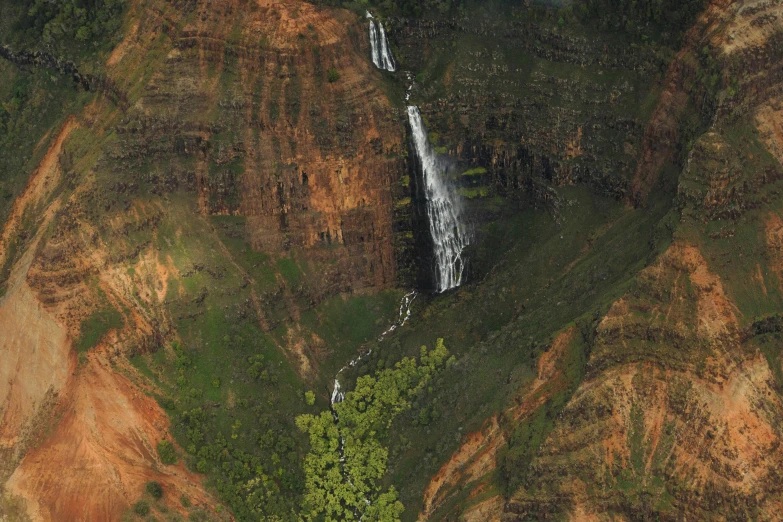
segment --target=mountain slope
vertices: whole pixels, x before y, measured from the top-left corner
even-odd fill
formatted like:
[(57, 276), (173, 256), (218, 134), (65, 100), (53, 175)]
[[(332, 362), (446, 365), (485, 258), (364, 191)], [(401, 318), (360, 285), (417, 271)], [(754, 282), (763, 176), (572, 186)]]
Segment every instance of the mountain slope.
[[(302, 511), (308, 438), (295, 425), (297, 414), (328, 411), (335, 373), (344, 389), (443, 338), (454, 358), (410, 398), (380, 442), (389, 466), (380, 490), (394, 485), (404, 506), (402, 520), (677, 519), (774, 519), (781, 507), (781, 307), (783, 303), (782, 119), (780, 9), (775, 3), (711, 2), (681, 37), (656, 34), (655, 23), (606, 32), (578, 4), (560, 9), (495, 2), (442, 4), (448, 15), (424, 9), (416, 19), (397, 16), (407, 4), (376, 3), (373, 14), (385, 23), (401, 72), (381, 74), (370, 61), (363, 5), (351, 11), (296, 0), (136, 1), (112, 22), (122, 26), (122, 38), (98, 40), (91, 48), (66, 37), (40, 54), (3, 47), (0, 87), (3, 156), (0, 160), (0, 333), (0, 515), (38, 520), (142, 518), (145, 508), (157, 519), (296, 520)], [(450, 157), (449, 179), (457, 186), (472, 231), (467, 282), (451, 293), (417, 295), (406, 325), (381, 336), (400, 316), (400, 299), (427, 269), (427, 233), (419, 214), (402, 100), (409, 84), (435, 150)], [(36, 39), (9, 22), (3, 22), (13, 46), (34, 46)], [(0, 2), (0, 13), (25, 17), (12, 3)], [(151, 480), (163, 486), (160, 500), (146, 486)]]

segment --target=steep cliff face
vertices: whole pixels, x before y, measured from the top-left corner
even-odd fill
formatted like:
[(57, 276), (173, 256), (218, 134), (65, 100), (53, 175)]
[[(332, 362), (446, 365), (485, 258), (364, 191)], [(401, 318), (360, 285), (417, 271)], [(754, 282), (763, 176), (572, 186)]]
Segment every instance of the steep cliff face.
[[(712, 2), (685, 36), (683, 46), (651, 89), (661, 94), (623, 138), (632, 159), (620, 162), (604, 144), (586, 141), (584, 127), (571, 143), (556, 126), (543, 133), (536, 117), (502, 120), (515, 109), (493, 111), (494, 103), (464, 111), (463, 122), (488, 115), (496, 121), (518, 121), (523, 147), (535, 151), (535, 134), (551, 137), (550, 172), (499, 159), (497, 166), (486, 152), (498, 141), (482, 137), (481, 145), (463, 153), (465, 160), (486, 166), (491, 172), (527, 172), (531, 179), (542, 179), (554, 190), (577, 179), (561, 175), (567, 158), (594, 154), (612, 170), (614, 194), (626, 196), (628, 202), (643, 206), (660, 190), (662, 179), (676, 180), (676, 208), (662, 224), (673, 231), (675, 241), (633, 278), (629, 289), (604, 312), (594, 328), (581, 328), (589, 355), (583, 380), (555, 419), (550, 408), (534, 404), (527, 414), (504, 423), (505, 415), (489, 418), (481, 429), (461, 438), (461, 445), (426, 487), (420, 519), (500, 520), (587, 519), (777, 519), (781, 503), (781, 361), (779, 345), (780, 275), (778, 248), (781, 174), (779, 93), (781, 62), (781, 10), (775, 3)], [(441, 27), (404, 28), (403, 33), (421, 40), (458, 29)], [(427, 93), (443, 105), (457, 72), (447, 68), (445, 85)], [(461, 135), (434, 107), (432, 113), (450, 144)], [(540, 414), (553, 419), (553, 428), (544, 439), (536, 439)], [(599, 112), (619, 110), (610, 103), (578, 116), (591, 122)], [(534, 387), (530, 382), (520, 389), (513, 403), (524, 405)], [(525, 471), (519, 485), (502, 479), (515, 469)], [(462, 78), (459, 100), (471, 100), (470, 88)], [(563, 97), (583, 86), (562, 82)], [(581, 180), (603, 191), (599, 177)], [(533, 445), (532, 454), (519, 456), (526, 444)], [(492, 91), (488, 80), (478, 92)], [(498, 132), (488, 125), (485, 136)]]
[[(113, 168), (131, 173), (138, 163), (158, 174), (150, 165), (155, 159), (166, 159), (169, 174), (197, 191), (200, 212), (206, 215), (246, 216), (246, 230), (253, 248), (272, 254), (323, 246), (316, 256), (325, 276), (316, 296), (364, 286), (383, 287), (395, 279), (392, 201), (402, 170), (403, 134), (394, 114), (376, 85), (379, 75), (365, 59), (366, 36), (352, 24), (353, 14), (322, 10), (303, 2), (265, 2), (245, 4), (228, 2), (217, 4), (187, 4), (178, 9), (163, 3), (140, 7), (129, 37), (110, 59), (109, 73), (119, 85), (138, 95), (117, 128), (118, 140), (112, 151)], [(140, 83), (134, 76), (153, 52), (156, 57), (153, 69)], [(161, 31), (168, 37), (155, 43)], [(329, 78), (330, 69), (340, 76)]]
[[(397, 237), (407, 225), (394, 211), (396, 198), (404, 197), (404, 129), (380, 88), (383, 80), (364, 54), (368, 45), (355, 15), (302, 2), (168, 2), (155, 0), (130, 3), (125, 19), (123, 40), (97, 69), (95, 95), (60, 128), (49, 129), (50, 147), (12, 207), (0, 242), (0, 267), (5, 267), (0, 320), (6, 327), (0, 341), (4, 361), (0, 394), (2, 476), (7, 494), (23, 497), (34, 520), (117, 519), (142, 495), (145, 481), (156, 480), (164, 486), (168, 507), (185, 515), (197, 507), (213, 511), (217, 501), (204, 492), (199, 479), (178, 466), (162, 465), (155, 446), (169, 434), (168, 416), (146, 393), (162, 393), (159, 387), (123, 360), (129, 355), (155, 351), (186, 335), (191, 345), (210, 344), (205, 335), (228, 340), (229, 329), (212, 328), (214, 319), (248, 326), (251, 338), (265, 335), (304, 380), (316, 378), (316, 365), (332, 352), (315, 333), (285, 326), (339, 293), (374, 294), (397, 283)], [(11, 60), (21, 67), (74, 76), (49, 59)], [(190, 501), (188, 508), (178, 502), (180, 493)], [(57, 470), (73, 468), (66, 479)]]
[[(411, 100), (420, 106), (432, 145), (461, 167), (451, 171), (477, 235), (468, 255), (471, 277), (454, 293), (418, 298), (408, 325), (378, 340), (398, 314), (400, 288), (414, 282), (420, 237), (411, 200), (400, 73), (395, 79), (372, 66), (365, 22), (356, 14), (296, 0), (137, 0), (125, 12), (122, 41), (94, 65), (14, 51), (1, 66), (21, 87), (0, 86), (0, 94), (31, 115), (42, 113), (51, 84), (70, 94), (60, 113), (17, 134), (9, 148), (30, 154), (12, 178), (0, 180), (1, 212), (8, 217), (0, 241), (0, 332), (22, 323), (30, 327), (0, 338), (0, 431), (0, 511), (24, 505), (34, 519), (119, 518), (140, 498), (152, 503), (154, 514), (213, 515), (224, 501), (237, 519), (299, 516), (306, 443), (292, 421), (297, 414), (328, 407), (333, 374), (362, 349), (369, 354), (342, 374), (346, 385), (443, 336), (455, 358), (390, 429), (388, 481), (398, 488), (407, 520), (516, 520), (548, 518), (774, 519), (782, 505), (780, 473), (783, 273), (781, 55), (781, 11), (775, 3), (712, 2), (684, 37), (682, 49), (635, 43), (504, 3), (470, 7), (435, 21), (383, 18), (401, 67), (417, 73)], [(157, 447), (170, 438), (179, 464), (166, 464)], [(164, 486), (164, 500), (155, 501), (143, 491), (151, 479)], [(27, 102), (11, 92), (32, 85)], [(209, 494), (195, 470), (214, 480)]]
[(696, 246), (679, 242), (672, 245), (657, 263), (638, 276), (635, 291), (615, 303), (599, 325), (586, 379), (562, 413), (562, 418), (533, 463), (528, 484), (513, 496), (508, 511), (525, 519), (563, 511), (574, 517), (614, 513), (623, 517), (645, 512), (646, 516), (712, 518), (717, 508), (727, 516), (774, 519), (779, 509), (780, 475), (781, 403), (770, 368), (753, 339), (742, 333), (740, 313)]
[[(560, 513), (575, 518), (612, 516), (675, 518), (748, 518), (771, 521), (779, 516), (782, 486), (779, 473), (781, 424), (779, 348), (770, 348), (777, 331), (769, 321), (779, 313), (779, 268), (771, 251), (773, 222), (778, 212), (781, 166), (776, 157), (776, 112), (771, 108), (777, 95), (781, 61), (779, 5), (734, 3), (711, 5), (689, 35), (690, 44), (681, 51), (669, 71), (674, 75), (645, 136), (645, 143), (658, 143), (651, 154), (647, 145), (638, 173), (662, 170), (656, 155), (667, 154), (661, 129), (687, 117), (686, 105), (715, 108), (708, 130), (694, 139), (679, 180), (677, 200), (683, 213), (672, 246), (652, 265), (640, 273), (629, 293), (614, 303), (597, 328), (586, 378), (562, 413), (562, 417), (535, 458), (525, 486), (513, 495), (506, 509), (507, 520), (534, 518)], [(694, 79), (708, 85), (690, 94), (682, 90), (682, 68), (692, 68)], [(683, 139), (677, 131), (671, 139)]]
[(469, 167), (482, 167), (488, 172), (472, 181), (500, 194), (519, 198), (521, 193), (535, 194), (546, 200), (546, 185), (585, 183), (616, 197), (630, 197), (631, 182), (646, 123), (657, 99), (657, 83), (666, 66), (667, 55), (655, 46), (631, 47), (627, 41), (565, 29), (536, 19), (535, 11), (520, 8), (509, 12), (490, 6), (447, 21), (396, 20), (394, 35), (400, 45), (400, 61), (414, 70), (426, 70), (414, 95), (423, 99), (422, 111), (438, 133), (439, 144)]

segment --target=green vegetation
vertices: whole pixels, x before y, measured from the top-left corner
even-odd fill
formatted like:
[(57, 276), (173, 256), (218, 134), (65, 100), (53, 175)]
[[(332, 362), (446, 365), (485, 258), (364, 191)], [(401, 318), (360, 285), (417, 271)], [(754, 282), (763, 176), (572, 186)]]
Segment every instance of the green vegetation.
[(158, 482), (152, 481), (146, 484), (145, 489), (153, 498), (158, 499), (162, 498), (163, 494), (163, 488)]
[[(556, 390), (552, 397), (530, 415), (514, 426), (507, 444), (500, 456), (500, 470), (506, 495), (510, 496), (529, 483), (528, 471), (534, 457), (555, 425), (556, 415), (567, 403), (583, 378), (589, 349), (589, 341), (577, 334), (577, 338), (568, 345), (562, 364), (565, 381), (565, 385)], [(584, 324), (585, 330), (589, 330), (592, 325)]]
[(0, 487), (0, 517), (17, 522), (31, 522), (31, 519), (28, 514), (25, 501), (20, 497), (12, 495), (4, 491), (4, 487)]
[[(23, 190), (29, 177), (45, 154), (50, 144), (56, 137), (57, 131), (71, 112), (77, 110), (90, 96), (86, 93), (78, 93), (67, 78), (51, 75), (41, 70), (25, 71), (0, 58), (0, 77), (4, 78), (0, 85), (0, 150), (14, 152), (0, 154), (0, 222), (5, 222), (14, 200)], [(5, 277), (0, 272), (0, 282)]]
[(150, 513), (150, 507), (147, 501), (142, 500), (134, 503), (133, 511), (138, 515), (143, 517)]
[[(476, 240), (470, 248), (470, 281), (456, 292), (417, 298), (412, 321), (381, 342), (375, 340), (396, 316), (401, 290), (351, 294), (344, 286), (320, 287), (328, 261), (311, 252), (301, 249), (258, 251), (259, 238), (249, 236), (263, 226), (243, 216), (205, 216), (194, 211), (194, 188), (182, 172), (194, 173), (195, 158), (166, 156), (141, 139), (138, 131), (123, 133), (123, 147), (94, 162), (95, 200), (87, 217), (97, 224), (126, 221), (122, 236), (100, 226), (98, 239), (108, 246), (110, 257), (134, 263), (142, 247), (161, 252), (160, 262), (173, 264), (165, 298), (168, 335), (155, 351), (133, 357), (132, 362), (159, 393), (188, 468), (206, 474), (208, 485), (240, 520), (395, 520), (416, 518), (424, 485), (471, 430), (512, 403), (518, 390), (534, 376), (535, 362), (557, 332), (575, 323), (580, 333), (568, 349), (564, 363), (565, 385), (520, 423), (504, 425), (508, 442), (490, 487), (509, 494), (529, 485), (530, 463), (584, 374), (595, 324), (615, 298), (634, 287), (633, 277), (669, 244), (671, 230), (666, 217), (675, 194), (669, 178), (663, 180), (648, 207), (636, 211), (609, 195), (602, 179), (632, 171), (637, 137), (619, 124), (585, 129), (584, 148), (624, 172), (589, 172), (574, 182), (597, 181), (595, 191), (584, 186), (550, 187), (559, 206), (546, 207), (523, 192), (509, 194), (487, 180), (507, 173), (478, 167), (454, 173), (471, 216), (477, 216)], [(543, 31), (516, 46), (501, 46), (497, 37), (452, 33), (433, 43), (418, 79), (427, 100), (447, 99), (446, 74), (454, 75), (451, 90), (486, 78), (486, 72), (461, 65), (491, 61), (494, 69), (512, 71), (480, 91), (488, 107), (509, 94), (528, 100), (529, 125), (552, 120), (548, 107), (592, 118), (610, 96), (612, 109), (597, 116), (608, 121), (645, 122), (657, 102), (655, 56), (644, 73), (547, 59), (549, 44), (534, 41)], [(0, 157), (0, 208), (5, 212), (47, 144), (36, 146), (44, 132), (87, 98), (44, 74), (20, 72), (0, 63), (7, 80), (0, 89), (0, 148), (16, 152)], [(558, 12), (548, 11), (543, 26), (569, 35), (595, 20), (634, 37), (674, 39), (691, 17), (697, 3), (647, 2), (617, 6), (609, 2), (585, 1)], [(207, 179), (222, 191), (208, 204), (236, 211), (238, 181), (245, 171), (241, 158), (229, 156), (246, 145), (244, 114), (213, 108), (211, 124), (222, 131), (209, 137)], [(56, 5), (36, 0), (44, 11), (28, 12), (30, 35), (47, 33), (56, 43), (107, 34), (117, 2), (91, 2), (96, 13), (73, 10), (87, 3), (76, 0)], [(270, 120), (297, 124), (303, 101), (298, 75), (274, 80), (267, 103), (253, 74), (251, 123), (268, 107)], [(432, 115), (433, 143), (454, 145), (449, 129), (482, 128), (481, 146), (513, 153), (500, 127), (514, 124), (514, 114), (490, 127), (472, 110), (463, 124), (456, 109)], [(84, 321), (76, 348), (84, 352), (124, 322), (123, 314), (106, 305)], [(444, 0), (372, 2), (382, 13), (447, 13), (464, 7), (464, 2)], [(321, 145), (341, 154), (325, 101), (308, 99), (305, 108)], [(373, 353), (345, 374), (347, 399), (334, 407), (338, 422), (326, 408), (333, 373), (360, 350)], [(748, 279), (735, 278), (725, 284), (743, 308), (769, 314)], [(235, 58), (227, 54), (219, 83), (223, 100), (241, 99)], [(745, 243), (761, 250), (764, 242), (753, 222), (735, 227)], [(779, 333), (766, 331), (760, 339), (765, 355), (779, 363)], [(279, 149), (295, 145), (272, 140), (274, 176), (298, 167), (281, 163)], [(163, 440), (156, 447), (161, 461), (169, 466), (179, 459), (173, 443)], [(639, 470), (642, 440), (640, 429), (630, 433), (633, 465)], [(768, 159), (757, 146), (749, 171), (769, 167)], [(338, 82), (341, 73), (317, 67), (318, 82)], [(451, 360), (441, 338), (432, 352), (418, 349), (435, 337), (445, 337), (454, 356)], [(514, 23), (524, 24), (540, 10), (516, 9)], [(113, 157), (130, 150), (150, 157), (123, 163)], [(351, 129), (352, 114), (335, 117), (339, 129)], [(774, 274), (763, 274), (772, 295), (778, 292)], [(638, 477), (622, 477), (620, 488), (631, 491)], [(150, 505), (143, 501), (133, 507), (141, 517), (149, 514)], [(397, 209), (410, 207), (410, 197), (395, 197)], [(150, 97), (149, 114), (167, 109)], [(119, 183), (135, 187), (132, 196), (115, 189)], [(698, 79), (718, 89), (714, 73)], [(165, 77), (158, 84), (161, 101), (167, 98)], [(752, 137), (744, 134), (728, 140), (745, 145)], [(368, 2), (340, 2), (350, 7), (366, 7)], [(76, 21), (65, 29), (57, 25), (69, 17)], [(129, 267), (126, 273), (132, 280), (142, 273)], [(708, 186), (694, 179), (685, 189)], [(409, 176), (401, 176), (401, 188), (410, 187)], [(705, 226), (719, 233), (723, 225), (712, 223)], [(556, 86), (578, 84), (580, 92)], [(635, 409), (634, 427), (644, 424)], [(521, 52), (529, 44), (540, 54)], [(147, 120), (130, 112), (122, 118)], [(214, 159), (224, 151), (228, 161)], [(71, 148), (63, 156), (66, 168)]]
[(11, 35), (13, 44), (25, 47), (34, 46), (59, 51), (67, 50), (77, 54), (93, 52), (105, 38), (113, 37), (121, 27), (124, 4), (123, 0), (66, 0), (54, 2), (47, 0), (25, 0), (14, 6), (18, 15)]
[(386, 473), (388, 450), (382, 443), (394, 418), (408, 409), (446, 362), (448, 352), (442, 339), (438, 339), (435, 349), (429, 352), (422, 346), (419, 361), (405, 357), (392, 368), (379, 371), (374, 376), (366, 375), (357, 380), (354, 391), (348, 392), (343, 402), (333, 405), (334, 413), (325, 411), (316, 416), (308, 414), (297, 417), (297, 424), (301, 430), (309, 434), (310, 451), (305, 458), (305, 476), (304, 515), (306, 520), (366, 520), (389, 522), (399, 519), (404, 508), (397, 498), (397, 493), (393, 486), (382, 492), (379, 483)]
[(479, 176), (484, 174), (488, 171), (485, 168), (481, 167), (475, 167), (477, 168), (472, 168), (467, 170), (462, 173), (462, 176), (470, 177), (473, 176)]
[(469, 199), (477, 198), (482, 197), (487, 197), (490, 192), (490, 188), (486, 186), (479, 187), (460, 187), (457, 192), (462, 196)]
[(80, 336), (75, 345), (77, 351), (82, 352), (90, 349), (98, 344), (105, 334), (113, 330), (122, 328), (124, 324), (124, 318), (121, 313), (112, 307), (106, 307), (95, 311), (86, 319), (82, 323), (80, 330)]
[(175, 464), (177, 461), (177, 455), (175, 449), (173, 445), (170, 441), (164, 439), (160, 441), (157, 445), (157, 450), (159, 457), (164, 464), (169, 465)]
[[(573, 6), (574, 11), (586, 23), (597, 21), (601, 30), (622, 31), (629, 35), (645, 39), (659, 37), (664, 40), (677, 41), (681, 35), (694, 21), (706, 4), (705, 0), (639, 0), (632, 2), (621, 0), (577, 0)], [(572, 12), (570, 7), (567, 12)]]

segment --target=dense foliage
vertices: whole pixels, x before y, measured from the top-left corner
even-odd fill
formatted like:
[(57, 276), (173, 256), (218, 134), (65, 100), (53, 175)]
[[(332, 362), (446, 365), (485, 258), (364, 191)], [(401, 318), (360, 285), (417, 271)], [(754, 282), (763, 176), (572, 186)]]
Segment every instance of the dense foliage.
[(198, 375), (197, 354), (175, 343), (173, 347), (176, 354), (174, 365), (177, 372), (176, 385), (180, 392), (177, 400), (181, 407), (179, 431), (185, 434), (187, 460), (190, 467), (201, 473), (211, 473), (220, 477), (216, 482), (217, 491), (232, 507), (239, 520), (256, 520), (264, 516), (274, 515), (276, 520), (296, 520), (292, 512), (295, 504), (294, 498), (301, 489), (301, 457), (296, 449), (298, 445), (291, 435), (291, 427), (281, 424), (280, 419), (267, 413), (273, 394), (261, 392), (264, 388), (277, 386), (278, 375), (261, 354), (248, 357), (243, 378), (250, 382), (259, 383), (258, 400), (237, 399), (236, 409), (243, 412), (242, 418), (234, 417), (226, 433), (216, 425), (211, 398), (219, 389), (206, 393), (203, 387), (194, 386), (195, 382), (212, 382), (214, 377)]
[(28, 43), (41, 44), (46, 48), (59, 47), (64, 41), (93, 42), (100, 38), (114, 34), (120, 27), (122, 20), (121, 15), (123, 7), (123, 0), (65, 0), (61, 1), (41, 0), (25, 0), (20, 17), (16, 24), (16, 28)]
[(411, 403), (426, 387), (432, 378), (445, 364), (449, 354), (442, 339), (438, 339), (435, 349), (429, 352), (422, 346), (419, 363), (415, 358), (405, 357), (392, 368), (379, 371), (374, 376), (368, 375), (359, 378), (354, 391), (347, 393), (345, 400), (333, 406), (334, 412), (323, 411), (318, 415), (305, 414), (297, 418), (298, 427), (309, 434), (310, 451), (305, 460), (306, 487), (303, 516), (307, 520), (341, 521), (345, 520), (390, 521), (398, 520), (404, 508), (397, 498), (397, 492), (393, 486), (383, 493), (379, 482), (387, 471), (388, 448), (381, 443), (395, 417), (411, 407)]

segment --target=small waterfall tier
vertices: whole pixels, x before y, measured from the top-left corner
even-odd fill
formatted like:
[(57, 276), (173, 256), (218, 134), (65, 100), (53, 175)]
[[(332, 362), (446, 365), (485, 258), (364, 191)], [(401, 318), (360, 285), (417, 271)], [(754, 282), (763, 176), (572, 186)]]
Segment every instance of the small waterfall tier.
[(412, 134), (413, 143), (423, 183), (427, 218), (434, 246), (434, 268), (435, 290), (440, 293), (461, 285), (464, 268), (462, 252), (469, 243), (468, 230), (460, 218), (460, 199), (446, 179), (446, 164), (438, 155), (429, 141), (418, 107), (408, 106), (407, 111)]
[(377, 26), (373, 19), (371, 13), (367, 12), (367, 17), (369, 20), (369, 36), (371, 47), (371, 55), (373, 62), (377, 68), (393, 72), (396, 70), (396, 63), (392, 55), (386, 33), (382, 22), (378, 21)]

